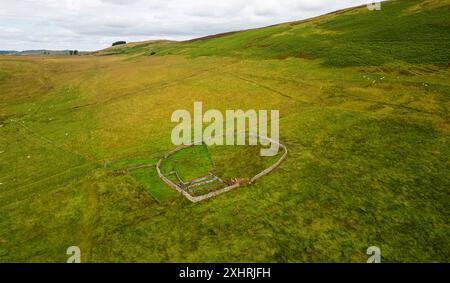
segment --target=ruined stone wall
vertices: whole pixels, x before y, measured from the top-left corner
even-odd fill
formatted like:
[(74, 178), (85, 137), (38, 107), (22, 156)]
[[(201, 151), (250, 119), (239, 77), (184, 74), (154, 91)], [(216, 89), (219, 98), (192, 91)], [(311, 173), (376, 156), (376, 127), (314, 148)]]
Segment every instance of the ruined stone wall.
[[(221, 194), (225, 193), (237, 188), (241, 187), (241, 185), (237, 184), (232, 185), (216, 191), (200, 196), (193, 196), (189, 194), (189, 193), (166, 177), (161, 173), (160, 167), (164, 159), (166, 159), (172, 155), (184, 149), (200, 144), (197, 142), (191, 145), (183, 145), (176, 148), (176, 149), (165, 154), (163, 158), (159, 160), (156, 166), (157, 172), (159, 177), (171, 188), (176, 190), (190, 201), (194, 203), (200, 202), (217, 196)], [(285, 159), (288, 153), (287, 148), (282, 144), (263, 136), (258, 136), (280, 146), (284, 150), (284, 154), (278, 161), (268, 168), (261, 172), (255, 176), (250, 180), (249, 184), (253, 183), (264, 176), (267, 175), (277, 168)]]

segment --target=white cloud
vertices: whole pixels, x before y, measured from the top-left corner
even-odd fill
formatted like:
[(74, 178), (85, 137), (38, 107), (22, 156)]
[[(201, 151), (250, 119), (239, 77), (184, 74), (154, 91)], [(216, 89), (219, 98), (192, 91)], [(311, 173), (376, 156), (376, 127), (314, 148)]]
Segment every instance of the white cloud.
[(165, 39), (182, 40), (224, 32), (265, 26), (288, 21), (299, 20), (318, 15), (338, 9), (371, 2), (366, 0), (225, 0), (221, 1), (201, 0), (80, 0), (0, 0), (0, 50), (13, 49), (17, 50), (32, 49), (66, 49), (95, 50), (107, 47), (114, 41), (119, 40), (133, 41), (153, 39)]

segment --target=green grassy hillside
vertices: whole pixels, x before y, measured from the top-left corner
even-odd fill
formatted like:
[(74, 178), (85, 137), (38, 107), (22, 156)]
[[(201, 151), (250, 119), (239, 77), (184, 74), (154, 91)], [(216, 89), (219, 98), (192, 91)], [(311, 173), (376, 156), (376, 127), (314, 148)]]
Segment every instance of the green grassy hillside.
[(327, 66), (378, 66), (398, 60), (414, 63), (448, 64), (450, 58), (449, 51), (450, 23), (448, 16), (450, 9), (450, 0), (441, 1), (400, 1), (384, 2), (381, 11), (370, 11), (364, 6), (350, 9), (304, 21), (287, 23), (266, 28), (215, 36), (181, 43), (167, 42), (153, 42), (115, 48), (104, 51), (104, 54), (134, 54), (151, 55), (182, 54), (192, 56), (208, 56), (213, 55), (260, 59), (283, 59), (289, 57), (319, 59)]
[[(75, 245), (81, 247), (83, 262), (264, 262), (366, 262), (366, 248), (373, 245), (381, 247), (383, 262), (448, 262), (450, 251), (448, 218), (450, 214), (450, 93), (449, 44), (450, 40), (449, 1), (393, 1), (382, 4), (382, 11), (369, 11), (363, 7), (345, 10), (313, 19), (184, 42), (156, 41), (119, 46), (84, 56), (0, 56), (0, 262), (66, 262), (66, 248)], [(202, 101), (204, 109), (280, 109), (280, 141), (290, 149), (287, 159), (275, 172), (249, 187), (238, 189), (202, 203), (192, 204), (160, 181), (154, 168), (126, 171), (130, 167), (156, 163), (163, 153), (174, 149), (170, 139), (172, 129), (171, 114), (178, 109), (192, 110), (194, 101)], [(224, 174), (253, 173), (257, 165), (230, 149), (212, 160), (222, 167)], [(183, 167), (183, 173), (195, 176), (208, 159), (200, 152), (191, 169)]]

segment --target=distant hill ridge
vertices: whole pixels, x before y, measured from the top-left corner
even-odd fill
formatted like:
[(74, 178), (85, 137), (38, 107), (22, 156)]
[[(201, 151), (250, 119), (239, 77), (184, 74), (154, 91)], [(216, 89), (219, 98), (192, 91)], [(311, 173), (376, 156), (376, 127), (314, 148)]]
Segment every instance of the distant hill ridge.
[(450, 60), (450, 15), (450, 0), (399, 0), (382, 2), (380, 11), (370, 10), (365, 5), (342, 10), (305, 20), (280, 24), (262, 28), (219, 34), (181, 42), (161, 41), (137, 42), (109, 48), (93, 53), (99, 55), (112, 55), (117, 54), (138, 56), (163, 55), (186, 55), (191, 57), (206, 56), (221, 56), (260, 59), (285, 59), (291, 57), (320, 60), (324, 65), (340, 67), (351, 66), (379, 66), (396, 60), (414, 64), (420, 63), (429, 64), (448, 64)]
[[(0, 50), (0, 55), (71, 55), (71, 50), (51, 50), (41, 49), (39, 50), (28, 50), (20, 51), (4, 50)], [(86, 52), (78, 52), (78, 54), (84, 53)]]

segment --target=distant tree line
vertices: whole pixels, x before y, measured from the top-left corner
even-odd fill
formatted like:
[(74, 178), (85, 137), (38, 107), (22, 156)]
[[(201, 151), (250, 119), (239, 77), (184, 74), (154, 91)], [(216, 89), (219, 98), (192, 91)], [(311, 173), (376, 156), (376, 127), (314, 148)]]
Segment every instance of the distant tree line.
[(78, 55), (79, 53), (79, 51), (77, 50), (57, 51), (52, 51), (44, 50), (40, 52), (45, 55), (52, 55), (52, 54), (56, 55), (60, 54), (61, 56), (61, 54)]
[(113, 46), (126, 44), (126, 41), (118, 41), (116, 42), (115, 42), (111, 45)]

